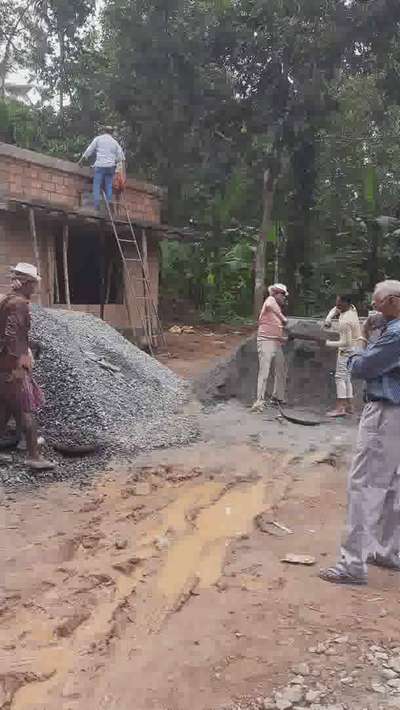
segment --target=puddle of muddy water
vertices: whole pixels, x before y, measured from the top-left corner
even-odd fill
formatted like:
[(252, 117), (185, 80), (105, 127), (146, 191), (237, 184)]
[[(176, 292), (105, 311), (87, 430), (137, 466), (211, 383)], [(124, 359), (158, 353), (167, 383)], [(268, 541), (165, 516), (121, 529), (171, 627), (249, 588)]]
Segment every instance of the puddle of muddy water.
[[(192, 529), (172, 545), (168, 552), (166, 562), (160, 573), (158, 580), (158, 588), (163, 595), (172, 600), (176, 598), (191, 578), (197, 578), (199, 588), (207, 588), (216, 583), (221, 575), (226, 549), (231, 539), (247, 533), (252, 528), (254, 517), (265, 508), (264, 498), (265, 484), (261, 481), (229, 490), (216, 501), (200, 511)], [(177, 510), (181, 510), (178, 505)]]
[[(155, 554), (154, 544), (158, 537), (168, 540), (169, 546), (162, 550), (162, 565), (155, 579), (154, 592), (149, 608), (135, 628), (136, 633), (140, 625), (154, 631), (158, 629), (168, 613), (193, 579), (198, 580), (198, 588), (207, 588), (216, 583), (222, 573), (225, 556), (230, 541), (250, 531), (255, 516), (265, 509), (265, 483), (261, 481), (238, 485), (226, 491), (226, 481), (208, 481), (181, 486), (174, 491), (174, 498), (154, 517), (150, 517), (135, 526), (136, 551), (142, 562), (131, 575), (117, 575), (112, 566), (114, 559), (107, 560), (107, 569), (111, 565), (110, 573), (115, 583), (113, 598), (103, 598), (87, 620), (72, 636), (56, 643), (51, 631), (52, 626), (31, 623), (33, 640), (46, 645), (33, 651), (34, 665), (47, 679), (27, 684), (16, 691), (12, 706), (13, 710), (48, 708), (73, 668), (76, 657), (85, 652), (93, 639), (107, 637), (116, 608), (134, 593), (145, 574), (146, 564)], [(90, 570), (89, 560), (83, 559), (87, 574)], [(23, 627), (30, 628), (29, 618), (25, 618)]]
[(171, 528), (174, 532), (183, 533), (188, 527), (188, 521), (187, 517), (189, 512), (196, 509), (200, 509), (208, 505), (216, 499), (224, 489), (224, 485), (213, 481), (207, 481), (201, 484), (197, 484), (186, 490), (179, 492), (178, 497), (166, 508), (163, 521), (164, 526), (167, 530)]

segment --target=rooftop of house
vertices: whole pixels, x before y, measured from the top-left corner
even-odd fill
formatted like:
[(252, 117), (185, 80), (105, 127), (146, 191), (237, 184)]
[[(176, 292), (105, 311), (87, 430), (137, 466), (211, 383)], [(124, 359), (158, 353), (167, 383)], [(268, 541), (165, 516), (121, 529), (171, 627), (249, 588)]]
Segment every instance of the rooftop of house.
[[(92, 170), (88, 167), (82, 167), (77, 163), (23, 148), (0, 141), (0, 165), (6, 158), (29, 165), (42, 167), (68, 174), (90, 179), (92, 175)], [(128, 175), (127, 187), (142, 192), (157, 196), (161, 201), (166, 195), (166, 189), (155, 185), (145, 181), (138, 180), (132, 176)]]
[[(107, 209), (95, 210), (92, 201), (92, 169), (80, 166), (76, 163), (0, 142), (0, 210), (15, 212), (32, 208), (43, 217), (59, 218), (76, 224), (89, 222), (94, 227), (112, 229)], [(181, 239), (190, 239), (194, 236), (190, 230), (172, 227), (161, 222), (162, 205), (166, 195), (165, 189), (147, 182), (138, 180), (128, 175), (125, 190), (113, 200), (113, 218), (119, 229), (129, 228), (129, 221), (135, 226), (149, 230), (158, 238)]]

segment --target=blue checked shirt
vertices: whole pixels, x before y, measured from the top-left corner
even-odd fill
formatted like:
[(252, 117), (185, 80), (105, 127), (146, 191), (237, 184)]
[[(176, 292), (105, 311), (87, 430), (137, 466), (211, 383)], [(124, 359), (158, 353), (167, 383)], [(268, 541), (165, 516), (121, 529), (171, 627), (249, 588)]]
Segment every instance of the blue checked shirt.
[(348, 366), (354, 378), (366, 380), (366, 394), (368, 400), (386, 401), (391, 404), (400, 406), (400, 318), (388, 322), (377, 341), (369, 346), (363, 351), (359, 351), (349, 357)]

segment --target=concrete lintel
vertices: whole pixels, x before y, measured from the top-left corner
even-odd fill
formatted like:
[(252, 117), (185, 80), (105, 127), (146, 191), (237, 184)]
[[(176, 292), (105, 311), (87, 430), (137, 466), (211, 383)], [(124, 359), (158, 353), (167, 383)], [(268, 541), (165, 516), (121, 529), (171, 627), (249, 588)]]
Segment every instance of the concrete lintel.
[[(111, 230), (111, 223), (106, 213), (100, 213), (89, 207), (83, 208), (74, 208), (52, 202), (13, 197), (0, 194), (0, 212), (7, 212), (15, 214), (18, 210), (26, 210), (31, 207), (38, 213), (54, 219), (88, 223), (96, 225), (101, 229), (105, 226)], [(142, 220), (132, 215), (131, 222), (134, 227), (149, 230), (153, 239), (160, 240), (167, 239), (171, 240), (192, 241), (199, 241), (199, 235), (189, 233), (184, 230), (160, 223)], [(126, 219), (116, 216), (114, 221), (118, 229), (123, 229), (130, 231), (129, 223)]]

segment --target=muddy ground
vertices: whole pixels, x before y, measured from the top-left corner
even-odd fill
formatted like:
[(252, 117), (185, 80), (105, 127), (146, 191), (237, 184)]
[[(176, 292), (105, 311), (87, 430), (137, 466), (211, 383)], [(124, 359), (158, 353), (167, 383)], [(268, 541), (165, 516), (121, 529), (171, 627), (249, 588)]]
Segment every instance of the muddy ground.
[[(0, 706), (2, 710), (212, 710), (227, 708), (297, 707), (284, 699), (296, 665), (297, 683), (303, 683), (297, 706), (366, 709), (400, 707), (389, 665), (399, 643), (399, 580), (394, 572), (371, 569), (369, 587), (354, 589), (333, 587), (317, 579), (318, 568), (334, 560), (344, 520), (346, 469), (356, 431), (356, 420), (307, 429), (278, 420), (273, 411), (258, 417), (233, 401), (200, 413), (201, 439), (190, 447), (147, 454), (122, 468), (117, 465), (94, 476), (90, 485), (52, 484), (1, 496)], [(170, 367), (189, 377), (215, 356), (227, 351), (243, 336), (225, 331), (223, 335), (183, 335), (172, 338)], [(310, 567), (287, 565), (280, 560), (289, 552), (314, 556), (316, 564)], [(276, 521), (291, 532), (264, 523)]]

